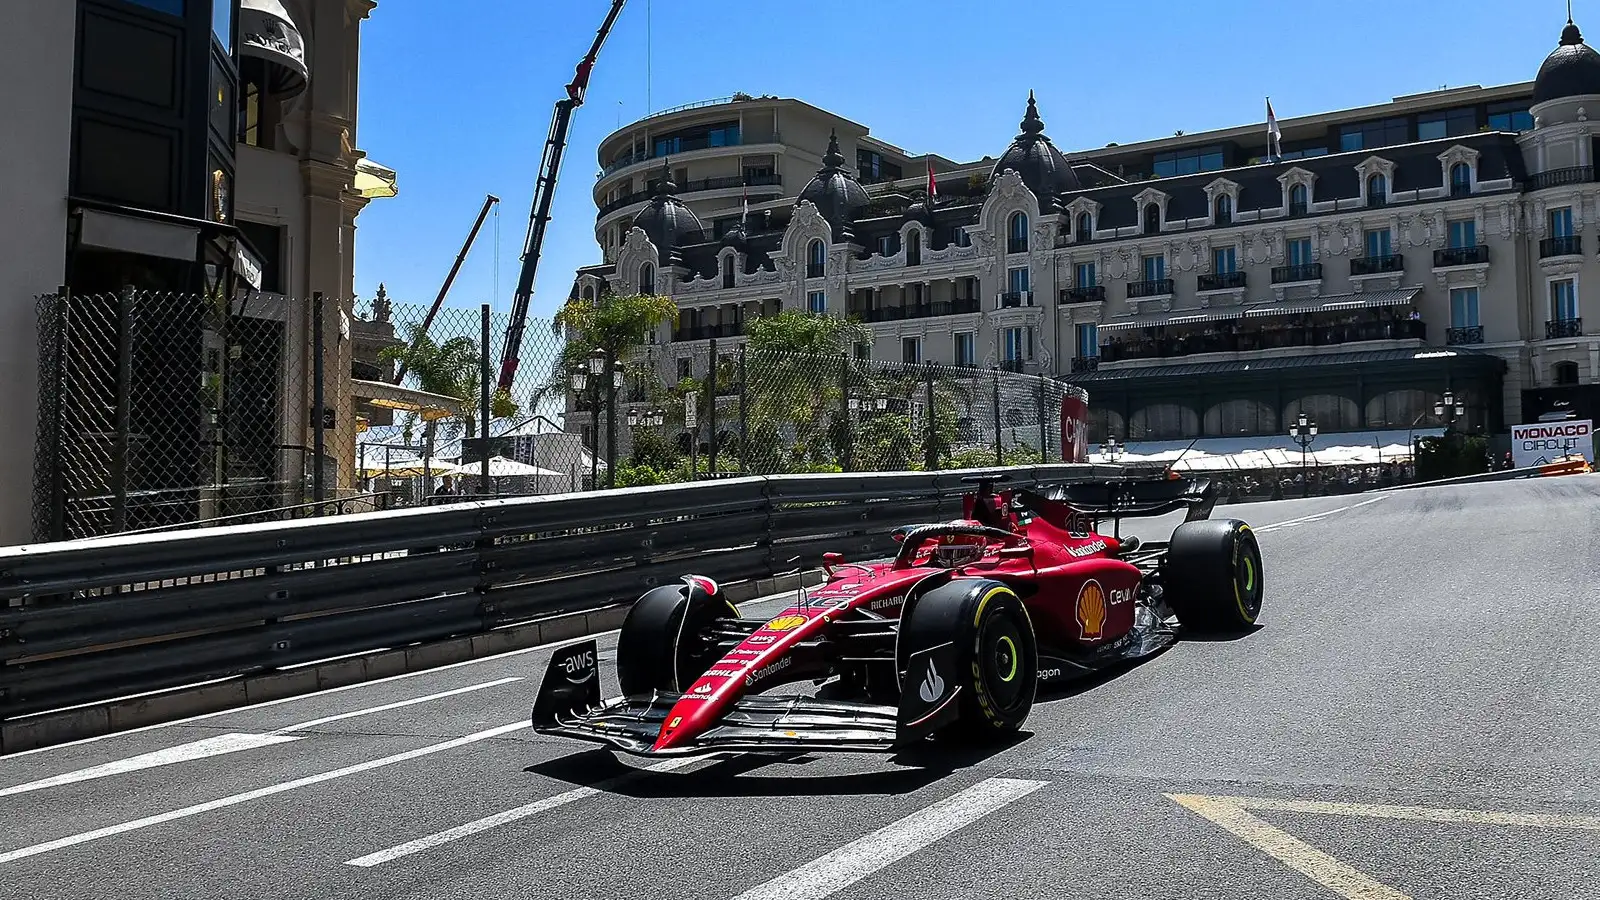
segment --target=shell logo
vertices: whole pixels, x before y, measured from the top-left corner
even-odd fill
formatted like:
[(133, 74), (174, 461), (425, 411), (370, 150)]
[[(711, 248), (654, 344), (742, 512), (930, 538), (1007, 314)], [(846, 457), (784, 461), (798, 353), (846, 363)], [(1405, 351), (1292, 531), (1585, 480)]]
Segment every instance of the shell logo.
[(794, 629), (802, 625), (807, 621), (806, 617), (797, 615), (790, 615), (777, 618), (768, 622), (766, 627), (770, 630), (775, 631), (785, 631)]
[(1101, 638), (1106, 617), (1106, 599), (1104, 591), (1098, 581), (1091, 579), (1084, 583), (1079, 592), (1076, 603), (1076, 619), (1080, 629), (1080, 637), (1085, 640), (1097, 640)]

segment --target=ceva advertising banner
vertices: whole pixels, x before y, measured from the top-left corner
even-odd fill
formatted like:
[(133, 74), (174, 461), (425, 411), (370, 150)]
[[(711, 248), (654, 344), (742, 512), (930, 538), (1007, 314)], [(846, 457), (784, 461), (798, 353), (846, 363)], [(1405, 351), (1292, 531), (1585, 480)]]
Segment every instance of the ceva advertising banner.
[(1512, 427), (1511, 440), (1514, 465), (1519, 468), (1548, 464), (1566, 455), (1578, 455), (1593, 463), (1595, 459), (1593, 420), (1564, 420), (1560, 421), (1516, 425)]

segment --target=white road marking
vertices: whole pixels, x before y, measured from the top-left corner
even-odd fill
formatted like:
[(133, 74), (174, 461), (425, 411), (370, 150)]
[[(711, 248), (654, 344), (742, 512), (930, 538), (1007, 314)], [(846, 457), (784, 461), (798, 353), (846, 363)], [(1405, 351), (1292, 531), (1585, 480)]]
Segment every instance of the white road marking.
[(1356, 869), (1252, 815), (1240, 806), (1209, 797), (1168, 794), (1170, 798), (1347, 900), (1413, 900), (1409, 896), (1389, 888)]
[[(580, 640), (597, 639), (619, 633), (620, 628), (578, 637), (459, 662), (274, 700), (225, 709), (167, 722), (163, 722), (59, 744), (10, 753), (0, 756), (0, 766), (12, 759), (35, 754), (50, 752), (163, 728), (179, 726), (222, 716), (254, 711), (282, 704), (311, 700), (346, 691), (375, 686), (400, 680), (435, 674), (466, 666), (507, 659), (526, 654), (551, 650)], [(783, 593), (734, 604), (738, 608), (777, 601), (788, 595)]]
[(304, 731), (330, 723), (410, 706), (499, 686), (524, 680), (520, 675), (464, 687), (359, 710), (319, 718), (278, 729), (270, 733), (276, 735)]
[[(579, 787), (561, 794), (482, 818), (445, 831), (424, 837), (384, 850), (346, 861), (346, 865), (369, 868), (453, 842), (475, 834), (508, 824), (605, 792), (641, 776), (641, 772), (632, 772), (591, 786)], [(704, 759), (676, 758), (647, 767), (648, 771), (663, 772), (681, 768)]]
[(1321, 520), (1335, 514), (1358, 508), (1382, 501), (1387, 496), (1379, 496), (1353, 504), (1300, 517), (1280, 522), (1269, 523), (1258, 526), (1252, 526), (1257, 533)]
[(33, 781), (0, 790), (0, 797), (14, 795), (168, 765), (212, 757), (260, 747), (295, 741), (301, 738), (272, 734), (225, 734)]
[(1168, 798), (1225, 829), (1348, 900), (1412, 900), (1407, 896), (1250, 814), (1249, 810), (1268, 810), (1328, 815), (1475, 825), (1495, 825), (1590, 831), (1600, 831), (1600, 817), (1535, 813), (1511, 813), (1473, 810), (1296, 800), (1272, 798), (1167, 794)]
[(78, 834), (0, 854), (0, 864), (6, 863), (98, 840), (237, 805), (304, 787), (400, 763), (530, 728), (531, 722), (513, 722), (462, 737), (370, 761), (349, 766), (139, 819)]
[(739, 895), (735, 900), (819, 900), (847, 887), (953, 833), (995, 811), (1047, 785), (1044, 781), (990, 778), (880, 829), (815, 860)]

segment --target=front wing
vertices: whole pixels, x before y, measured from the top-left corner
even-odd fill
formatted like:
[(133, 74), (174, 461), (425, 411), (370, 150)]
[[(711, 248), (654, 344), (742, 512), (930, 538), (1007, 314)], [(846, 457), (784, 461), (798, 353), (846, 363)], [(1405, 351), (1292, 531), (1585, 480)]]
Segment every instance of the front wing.
[[(733, 701), (712, 726), (677, 748), (653, 749), (665, 720), (683, 694), (659, 691), (648, 697), (620, 697), (601, 703), (595, 642), (591, 640), (559, 650), (550, 664), (533, 709), (532, 723), (536, 732), (610, 746), (635, 755), (682, 756), (726, 752), (792, 753), (814, 751), (857, 752), (894, 752), (925, 738), (954, 721), (963, 687), (955, 684), (931, 701), (925, 701), (918, 690), (905, 691), (899, 706), (819, 699), (801, 695), (746, 695)], [(907, 671), (923, 671), (931, 660), (951, 672), (955, 645), (947, 643), (912, 655)]]

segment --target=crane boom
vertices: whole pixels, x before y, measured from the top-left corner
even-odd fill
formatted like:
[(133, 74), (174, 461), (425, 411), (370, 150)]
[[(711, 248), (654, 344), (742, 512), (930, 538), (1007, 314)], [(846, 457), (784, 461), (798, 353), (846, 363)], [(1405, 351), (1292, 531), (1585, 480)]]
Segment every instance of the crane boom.
[(537, 270), (573, 112), (583, 104), (593, 66), (624, 5), (625, 0), (612, 0), (612, 5), (588, 53), (578, 64), (573, 81), (566, 86), (566, 97), (556, 103), (535, 188), (529, 226), (522, 253), (521, 268), (511, 311), (511, 321), (507, 329), (498, 386), (501, 391), (510, 391), (520, 362), (520, 351)]
[[(441, 307), (481, 229), (493, 205), (499, 203), (499, 199), (490, 193), (486, 198), (483, 206), (464, 244), (428, 312), (420, 325), (417, 337), (419, 342), (426, 333)], [(402, 359), (392, 379), (393, 384), (401, 384), (407, 371), (407, 360)]]

